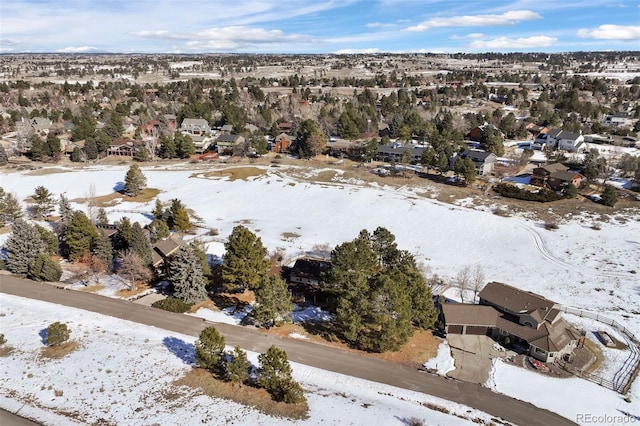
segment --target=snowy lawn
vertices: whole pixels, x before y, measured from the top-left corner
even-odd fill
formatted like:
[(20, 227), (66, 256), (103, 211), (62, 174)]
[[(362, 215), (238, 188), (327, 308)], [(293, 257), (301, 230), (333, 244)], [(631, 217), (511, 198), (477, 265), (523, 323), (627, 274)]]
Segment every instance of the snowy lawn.
[(448, 343), (444, 341), (439, 345), (436, 357), (432, 358), (423, 364), (424, 368), (431, 370), (435, 370), (439, 374), (444, 376), (447, 373), (455, 369), (454, 363), (454, 359), (451, 354), (451, 350)]
[[(479, 411), (431, 396), (292, 363), (294, 377), (304, 387), (309, 406), (309, 418), (303, 422), (271, 417), (237, 403), (201, 395), (186, 387), (176, 387), (172, 383), (190, 370), (194, 357), (194, 337), (174, 333), (77, 309), (0, 294), (0, 329), (14, 350), (10, 355), (2, 358), (0, 373), (0, 407), (28, 417), (47, 425), (107, 424), (130, 425), (155, 424), (328, 425), (406, 425), (413, 417), (431, 425), (471, 425), (476, 417), (488, 423), (491, 417)], [(68, 323), (72, 338), (79, 343), (79, 348), (62, 359), (44, 359), (39, 356), (43, 346), (40, 334), (53, 320)], [(427, 408), (428, 404), (449, 410), (454, 416)], [(257, 366), (257, 353), (248, 353), (249, 359)]]

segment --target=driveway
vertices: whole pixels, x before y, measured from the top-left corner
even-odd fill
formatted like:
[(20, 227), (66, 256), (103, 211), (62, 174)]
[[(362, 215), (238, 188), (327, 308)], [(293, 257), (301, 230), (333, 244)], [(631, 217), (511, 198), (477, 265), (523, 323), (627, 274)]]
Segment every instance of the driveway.
[(466, 382), (483, 384), (487, 381), (492, 364), (494, 358), (516, 355), (512, 352), (500, 351), (494, 349), (495, 341), (488, 336), (480, 335), (470, 335), (448, 334), (447, 338), (455, 363), (455, 369), (447, 374), (447, 376)]

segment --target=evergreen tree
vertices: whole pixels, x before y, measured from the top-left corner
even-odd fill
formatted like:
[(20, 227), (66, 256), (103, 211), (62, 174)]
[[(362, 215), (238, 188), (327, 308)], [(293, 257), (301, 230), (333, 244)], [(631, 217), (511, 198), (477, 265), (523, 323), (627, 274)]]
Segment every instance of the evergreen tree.
[(8, 157), (5, 149), (3, 148), (4, 147), (0, 148), (0, 166), (3, 166), (7, 164), (8, 162)]
[(291, 297), (288, 290), (287, 285), (283, 280), (276, 276), (262, 278), (260, 286), (255, 291), (256, 304), (254, 307), (254, 313), (257, 323), (267, 327), (277, 324), (277, 320), (282, 320), (289, 316), (292, 311)]
[(147, 225), (147, 229), (149, 233), (151, 243), (155, 243), (160, 240), (167, 239), (170, 235), (170, 231), (167, 225), (164, 221), (155, 218), (152, 222)]
[(200, 333), (199, 338), (195, 343), (195, 362), (201, 367), (217, 375), (222, 374), (224, 370), (225, 356), (225, 340), (215, 327), (209, 326)]
[(45, 253), (39, 253), (34, 261), (30, 264), (27, 276), (30, 279), (38, 281), (58, 282), (62, 274), (62, 270), (59, 264), (53, 261), (49, 255)]
[(64, 241), (67, 247), (69, 258), (74, 261), (78, 261), (86, 255), (91, 253), (94, 244), (98, 237), (98, 232), (95, 226), (83, 212), (79, 211), (74, 211), (69, 221), (66, 225), (64, 232)]
[(70, 219), (73, 213), (73, 208), (72, 210), (71, 204), (65, 193), (61, 193), (58, 203), (58, 211), (60, 216), (63, 223), (67, 223)]
[(61, 144), (60, 140), (53, 132), (49, 132), (47, 136), (46, 141), (44, 145), (44, 154), (49, 157), (56, 158), (60, 156), (61, 152)]
[(98, 224), (108, 224), (109, 222), (108, 216), (105, 209), (103, 208), (99, 208), (96, 220)]
[(45, 150), (44, 143), (39, 136), (34, 134), (30, 139), (31, 149), (30, 147), (30, 152), (32, 160), (37, 161), (41, 161), (45, 154)]
[(567, 198), (576, 198), (578, 195), (578, 190), (574, 184), (573, 183), (569, 183), (564, 189), (563, 187), (563, 195)]
[(46, 340), (48, 345), (52, 346), (59, 345), (67, 341), (70, 337), (70, 332), (67, 325), (65, 323), (55, 322), (47, 327), (46, 332)]
[(143, 230), (138, 222), (136, 222), (132, 225), (131, 232), (131, 239), (129, 243), (129, 248), (138, 254), (143, 260), (147, 265), (152, 265), (152, 249), (150, 244)]
[(488, 128), (485, 132), (480, 142), (480, 145), (483, 150), (494, 153), (496, 156), (500, 156), (504, 155), (504, 146), (502, 136), (498, 130), (493, 128)]
[(82, 151), (79, 147), (75, 146), (71, 154), (70, 159), (73, 162), (81, 162), (83, 159), (83, 155)]
[(175, 141), (176, 149), (176, 156), (179, 158), (188, 158), (195, 154), (195, 146), (193, 141), (191, 137), (187, 135), (177, 132), (174, 137)]
[(241, 288), (245, 288), (254, 289), (258, 287), (262, 278), (266, 275), (270, 268), (270, 263), (267, 257), (267, 250), (262, 244), (262, 240), (242, 225), (238, 225), (233, 229), (225, 246), (226, 251), (223, 257), (222, 273), (222, 277), (225, 287), (230, 290)]
[(165, 221), (165, 212), (162, 203), (158, 197), (157, 199), (156, 197), (154, 210), (152, 212), (153, 217), (154, 215), (154, 219)]
[(174, 138), (167, 136), (163, 136), (161, 139), (161, 145), (159, 154), (161, 158), (166, 159), (177, 158), (176, 148), (176, 144)]
[(406, 342), (413, 332), (413, 326), (424, 328), (431, 327), (436, 318), (430, 291), (411, 254), (396, 247), (395, 238), (386, 228), (378, 228), (371, 234), (363, 230), (355, 240), (341, 244), (332, 251), (332, 267), (324, 276), (325, 289), (336, 298), (332, 309), (335, 314), (334, 324), (348, 342), (363, 349), (379, 352), (396, 349)]
[(192, 245), (183, 245), (172, 258), (169, 265), (169, 281), (173, 284), (175, 292), (174, 296), (187, 303), (194, 304), (207, 299), (208, 295), (206, 289), (207, 282), (205, 278), (200, 260)]
[(38, 255), (46, 250), (46, 246), (35, 227), (20, 219), (13, 221), (12, 232), (6, 243), (6, 268), (11, 272), (17, 274), (26, 275), (29, 271), (30, 264)]
[(87, 139), (86, 138), (84, 149), (85, 154), (87, 159), (90, 160), (94, 160), (98, 158), (98, 146), (96, 141), (95, 138), (91, 137)]
[(242, 350), (239, 346), (236, 346), (233, 351), (227, 355), (227, 360), (225, 364), (227, 379), (235, 384), (241, 385), (246, 382), (251, 371), (252, 365), (250, 361), (248, 360), (246, 352)]
[(35, 188), (35, 193), (31, 197), (35, 204), (32, 209), (33, 213), (35, 217), (41, 217), (45, 218), (49, 216), (54, 209), (55, 202), (52, 193), (48, 189), (43, 186), (39, 186)]
[(304, 396), (301, 388), (297, 382), (292, 378), (292, 370), (286, 352), (273, 345), (264, 353), (259, 355), (259, 376), (258, 381), (259, 385), (268, 391), (275, 400), (290, 403), (300, 402), (304, 400)]
[(146, 187), (146, 178), (142, 172), (137, 164), (132, 164), (126, 174), (125, 179), (125, 186), (124, 190), (125, 194), (131, 196), (135, 196), (139, 195), (142, 190)]
[(8, 223), (12, 223), (23, 216), (22, 209), (18, 200), (15, 195), (4, 191), (5, 190), (0, 186), (0, 226), (4, 226)]
[(191, 229), (192, 225), (190, 221), (189, 215), (185, 207), (180, 206), (173, 214), (172, 218), (173, 230), (185, 232)]
[(129, 248), (132, 237), (132, 226), (129, 218), (125, 216), (120, 221), (117, 225), (117, 231), (116, 240), (113, 248), (117, 251), (125, 250)]
[(113, 270), (113, 248), (112, 244), (110, 240), (106, 235), (101, 232), (100, 231), (93, 247), (92, 253), (101, 263), (104, 267), (105, 270), (109, 272)]
[(617, 202), (617, 195), (616, 191), (614, 187), (610, 185), (605, 185), (604, 191), (601, 195), (601, 203), (607, 206), (614, 207)]
[(56, 254), (59, 245), (59, 241), (57, 235), (40, 225), (36, 224), (35, 227), (39, 234), (46, 247), (46, 253), (52, 255)]

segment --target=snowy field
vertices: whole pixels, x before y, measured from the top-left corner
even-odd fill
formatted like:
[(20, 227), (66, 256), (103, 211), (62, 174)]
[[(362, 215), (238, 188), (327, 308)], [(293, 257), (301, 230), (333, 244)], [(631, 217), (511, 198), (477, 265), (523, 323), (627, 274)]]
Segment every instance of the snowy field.
[[(469, 203), (464, 206), (442, 203), (424, 196), (424, 188), (366, 186), (355, 181), (342, 182), (338, 169), (333, 181), (315, 184), (291, 177), (286, 167), (264, 168), (264, 174), (234, 181), (224, 177), (209, 177), (204, 173), (229, 166), (184, 165), (143, 167), (149, 187), (161, 189), (159, 197), (164, 203), (177, 197), (197, 215), (200, 235), (207, 244), (210, 253), (220, 256), (224, 253), (224, 241), (235, 225), (242, 224), (258, 234), (269, 251), (278, 248), (286, 250), (285, 258), (289, 259), (318, 245), (333, 246), (356, 237), (362, 228), (372, 231), (382, 225), (396, 235), (399, 246), (410, 251), (437, 274), (452, 278), (466, 265), (483, 265), (487, 281), (496, 280), (538, 293), (565, 305), (604, 314), (640, 334), (640, 208), (635, 215), (614, 215), (597, 230), (590, 228), (597, 219), (577, 210), (572, 220), (561, 224), (559, 230), (547, 231), (541, 223), (518, 217), (501, 217), (474, 207)], [(1, 178), (4, 190), (15, 193), (23, 201), (39, 185), (44, 185), (56, 195), (65, 192), (70, 199), (85, 197), (92, 183), (98, 196), (109, 194), (121, 185), (128, 166), (92, 166), (75, 171), (58, 167), (64, 172), (37, 176), (24, 172), (5, 173)], [(154, 201), (145, 204), (125, 202), (106, 209), (111, 221), (126, 215), (134, 222), (149, 223)], [(207, 228), (218, 228), (218, 237), (206, 236)], [(75, 206), (86, 211), (85, 204)]]
[[(190, 369), (193, 361), (193, 337), (174, 333), (77, 309), (0, 294), (0, 330), (15, 350), (10, 356), (2, 358), (0, 373), (0, 407), (46, 424), (59, 426), (85, 424), (149, 425), (196, 424), (283, 425), (405, 425), (415, 418), (429, 425), (472, 425), (476, 418), (488, 423), (491, 417), (479, 411), (431, 396), (292, 363), (294, 377), (304, 387), (309, 406), (309, 420), (291, 421), (262, 414), (254, 409), (233, 402), (200, 395), (185, 387), (177, 388), (172, 383)], [(39, 333), (53, 321), (66, 322), (71, 331), (71, 338), (80, 344), (80, 348), (61, 359), (51, 360), (40, 358), (39, 353), (43, 346)], [(431, 404), (449, 410), (452, 415), (426, 408), (425, 404)], [(249, 359), (257, 366), (257, 354), (249, 352)]]

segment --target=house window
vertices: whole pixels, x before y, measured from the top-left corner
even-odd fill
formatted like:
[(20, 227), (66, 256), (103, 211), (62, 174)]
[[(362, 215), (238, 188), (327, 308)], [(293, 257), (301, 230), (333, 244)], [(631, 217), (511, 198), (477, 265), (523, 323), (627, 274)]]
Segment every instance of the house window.
[(547, 354), (545, 353), (547, 352), (537, 347), (534, 347), (535, 352), (539, 354), (543, 355)]

